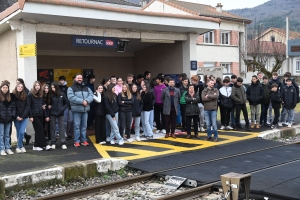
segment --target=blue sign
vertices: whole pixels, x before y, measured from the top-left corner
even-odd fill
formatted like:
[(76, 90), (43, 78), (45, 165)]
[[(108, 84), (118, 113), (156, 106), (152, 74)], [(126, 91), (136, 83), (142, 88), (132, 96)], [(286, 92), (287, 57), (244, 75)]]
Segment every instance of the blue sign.
[(295, 39), (293, 40), (288, 40), (288, 56), (292, 57), (293, 56), (300, 56), (300, 39)]
[(191, 65), (191, 70), (197, 70), (197, 61), (190, 61)]
[(115, 38), (100, 37), (88, 36), (72, 36), (72, 46), (84, 46), (91, 47), (108, 48), (117, 48), (117, 39)]

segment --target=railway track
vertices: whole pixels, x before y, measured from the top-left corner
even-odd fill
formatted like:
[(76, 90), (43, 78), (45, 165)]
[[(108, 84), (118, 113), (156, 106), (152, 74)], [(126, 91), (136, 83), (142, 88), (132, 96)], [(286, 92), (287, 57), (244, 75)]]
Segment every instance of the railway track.
[[(143, 181), (149, 180), (157, 176), (161, 176), (165, 172), (176, 170), (193, 166), (207, 163), (231, 158), (268, 150), (288, 145), (290, 144), (282, 144), (274, 146), (260, 149), (242, 153), (236, 154), (231, 155), (205, 161), (199, 162), (178, 167), (144, 174), (137, 177), (129, 178), (109, 183), (102, 184), (77, 190), (56, 194), (38, 198), (38, 200), (61, 200), (70, 199), (75, 197), (77, 198), (86, 196), (102, 191), (120, 188), (120, 187), (125, 186)], [(214, 185), (215, 185), (221, 182), (219, 181), (207, 184), (181, 192), (175, 193), (157, 199), (160, 200), (170, 200), (190, 198), (208, 192), (212, 189)], [(299, 161), (299, 159), (277, 165), (254, 171), (247, 173), (254, 173), (269, 169), (280, 166), (290, 164), (290, 163)]]

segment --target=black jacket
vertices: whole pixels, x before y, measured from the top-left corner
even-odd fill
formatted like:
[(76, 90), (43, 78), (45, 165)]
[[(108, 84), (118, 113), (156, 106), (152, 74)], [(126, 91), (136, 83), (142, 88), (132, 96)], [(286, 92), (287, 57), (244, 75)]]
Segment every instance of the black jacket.
[(60, 116), (64, 115), (64, 111), (69, 107), (69, 102), (65, 94), (63, 92), (62, 95), (58, 97), (54, 96), (53, 95), (50, 99), (50, 103), (51, 107), (49, 110), (49, 116)]
[(141, 95), (142, 97), (143, 102), (143, 106), (142, 110), (145, 111), (149, 111), (153, 110), (153, 104), (152, 97), (151, 93), (148, 92), (146, 93), (143, 91)]
[[(119, 95), (118, 93), (118, 99), (119, 111), (122, 112), (132, 112), (132, 108), (131, 108), (133, 104), (133, 100), (134, 102), (133, 98), (129, 99), (128, 98), (127, 96), (123, 97), (121, 92)], [(121, 102), (124, 101), (124, 103)]]
[(67, 85), (59, 85), (60, 91), (65, 94), (66, 98), (67, 97), (67, 93), (68, 87)]
[(11, 101), (9, 102), (6, 100), (4, 101), (0, 101), (0, 123), (9, 123), (13, 121), (11, 120), (14, 120), (16, 116), (16, 112), (15, 99), (14, 94), (11, 94)]
[(143, 106), (142, 98), (141, 100), (139, 100), (137, 99), (137, 95), (136, 93), (132, 93), (133, 104), (132, 107), (132, 116), (135, 117), (140, 117), (141, 115), (142, 110)]
[(283, 103), (284, 101), (283, 106), (288, 109), (294, 109), (296, 107), (297, 101), (298, 100), (297, 93), (295, 87), (291, 85), (291, 86), (288, 87), (288, 86), (283, 87), (281, 91), (281, 96)]
[(188, 93), (186, 93), (185, 100), (186, 100), (186, 104), (185, 115), (187, 116), (191, 116), (198, 115), (200, 114), (200, 110), (198, 104), (200, 102), (200, 98), (198, 94), (199, 93), (195, 93), (194, 97), (190, 97), (192, 96)]
[(268, 84), (261, 83), (261, 85), (263, 89), (263, 99), (261, 103), (265, 104), (269, 104), (270, 102), (270, 98), (271, 86)]
[(119, 110), (119, 108), (118, 104), (117, 99), (113, 99), (111, 102), (107, 97), (108, 96), (104, 96), (104, 97), (105, 113), (111, 115), (112, 118), (116, 117), (115, 116), (115, 112), (116, 114)]
[[(300, 101), (299, 90), (299, 86), (298, 85), (293, 78), (291, 78), (292, 82), (292, 85), (295, 87), (297, 95), (297, 103), (299, 103)], [(282, 84), (282, 88), (286, 86), (285, 78), (284, 80), (283, 78)]]
[(25, 100), (21, 100), (17, 98), (16, 98), (15, 102), (16, 106), (16, 117), (19, 117), (23, 119), (28, 118), (29, 114), (30, 106), (28, 98), (28, 95)]
[(281, 106), (282, 100), (280, 94), (280, 92), (278, 91), (275, 92), (273, 91), (270, 92), (270, 96), (272, 107), (273, 108), (278, 108), (278, 110)]
[(248, 100), (250, 105), (256, 105), (261, 104), (261, 102), (263, 99), (263, 92), (264, 92), (262, 87), (259, 82), (258, 80), (255, 84), (253, 83), (249, 86), (246, 92), (247, 96), (247, 100)]
[(105, 116), (105, 104), (104, 102), (105, 96), (102, 92), (101, 97), (101, 102), (99, 102), (94, 99), (94, 115), (97, 116)]
[(279, 89), (281, 90), (282, 84), (279, 79), (280, 78), (275, 79), (275, 80), (271, 78), (271, 79), (268, 84), (271, 86), (272, 86), (272, 84), (276, 83), (277, 84)]
[(44, 111), (42, 107), (44, 104), (45, 106), (43, 97), (39, 98), (35, 97), (32, 93), (29, 93), (28, 96), (29, 103), (30, 107), (29, 116), (30, 118), (35, 117), (43, 117), (43, 116), (47, 117), (48, 115), (45, 110)]

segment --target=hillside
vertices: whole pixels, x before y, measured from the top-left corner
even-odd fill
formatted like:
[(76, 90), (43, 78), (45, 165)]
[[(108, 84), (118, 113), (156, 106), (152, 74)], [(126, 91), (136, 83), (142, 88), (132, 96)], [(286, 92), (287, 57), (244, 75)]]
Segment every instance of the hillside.
[(257, 25), (261, 23), (263, 24), (263, 29), (266, 29), (270, 27), (285, 28), (286, 24), (286, 17), (288, 16), (290, 20), (290, 30), (300, 32), (300, 0), (271, 0), (253, 8), (249, 8), (229, 10), (229, 12), (245, 17), (253, 21), (251, 27)]

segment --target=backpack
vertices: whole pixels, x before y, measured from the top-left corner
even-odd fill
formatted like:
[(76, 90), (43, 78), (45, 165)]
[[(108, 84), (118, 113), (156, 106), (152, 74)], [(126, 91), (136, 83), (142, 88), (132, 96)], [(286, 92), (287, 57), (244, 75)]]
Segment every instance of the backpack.
[(185, 95), (186, 97), (187, 91), (184, 91), (180, 99), (180, 104), (186, 104)]

